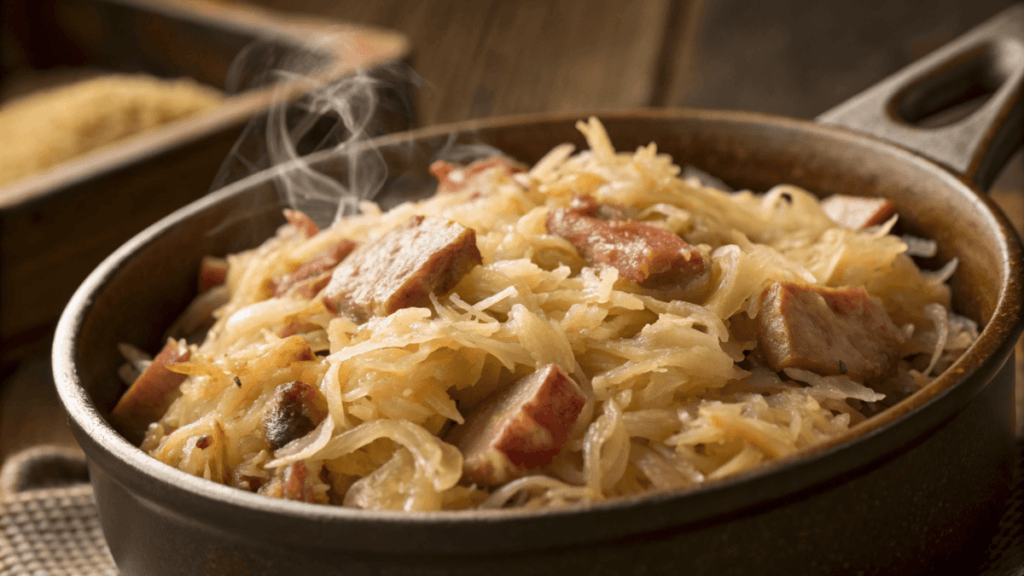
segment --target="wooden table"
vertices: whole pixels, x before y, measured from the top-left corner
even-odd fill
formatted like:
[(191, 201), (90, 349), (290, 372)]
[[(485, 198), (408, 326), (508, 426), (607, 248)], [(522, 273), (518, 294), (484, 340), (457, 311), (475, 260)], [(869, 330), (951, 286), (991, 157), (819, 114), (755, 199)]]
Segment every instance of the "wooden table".
[[(811, 118), (949, 40), (1011, 3), (1005, 0), (919, 0), (911, 2), (866, 1), (837, 3), (808, 0), (749, 2), (742, 0), (645, 0), (627, 3), (602, 0), (376, 0), (372, 2), (339, 2), (332, 0), (255, 0), (249, 3), (277, 10), (290, 10), (394, 29), (409, 36), (414, 52), (411, 65), (423, 82), (416, 99), (418, 124), (425, 125), (504, 114), (694, 105), (705, 107), (745, 109)], [(48, 357), (43, 353), (5, 374), (0, 394), (0, 460), (14, 451), (39, 443), (74, 444), (50, 382)], [(1017, 156), (993, 193), (1018, 225), (1024, 224), (1024, 160)]]

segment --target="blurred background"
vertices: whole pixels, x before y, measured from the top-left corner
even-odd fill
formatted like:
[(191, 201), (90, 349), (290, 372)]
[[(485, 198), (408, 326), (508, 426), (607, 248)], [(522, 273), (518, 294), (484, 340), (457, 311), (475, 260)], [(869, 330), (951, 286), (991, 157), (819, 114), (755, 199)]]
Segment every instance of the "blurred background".
[[(747, 110), (812, 119), (1012, 4), (1006, 0), (821, 1), (809, 0), (643, 0), (639, 1), (583, 0), (249, 0), (245, 2), (136, 0), (2, 0), (0, 11), (0, 157), (52, 132), (49, 128), (4, 136), (4, 111), (20, 100), (95, 74), (120, 58), (130, 69), (143, 67), (158, 76), (186, 75), (222, 90), (232, 54), (242, 49), (257, 31), (283, 29), (308, 38), (336, 27), (365, 32), (371, 56), (405, 61), (416, 74), (408, 76), (407, 107), (398, 127), (421, 126), (511, 114), (686, 106)], [(55, 320), (74, 288), (100, 259), (145, 225), (206, 192), (249, 115), (265, 109), (229, 98), (231, 110), (200, 119), (142, 150), (110, 149), (71, 168), (0, 186), (0, 379), (0, 458), (37, 443), (72, 443), (50, 383), (48, 349)], [(1018, 226), (1024, 223), (1024, 161), (1018, 152), (991, 192)]]
[(249, 4), (394, 29), (411, 39), (413, 67), (426, 81), (417, 98), (420, 124), (432, 124), (506, 114), (646, 107), (689, 106), (748, 110), (811, 118), (834, 106), (1012, 4), (1010, 0), (905, 0), (901, 1), (727, 0), (450, 0), (349, 2), (332, 0), (249, 0)]

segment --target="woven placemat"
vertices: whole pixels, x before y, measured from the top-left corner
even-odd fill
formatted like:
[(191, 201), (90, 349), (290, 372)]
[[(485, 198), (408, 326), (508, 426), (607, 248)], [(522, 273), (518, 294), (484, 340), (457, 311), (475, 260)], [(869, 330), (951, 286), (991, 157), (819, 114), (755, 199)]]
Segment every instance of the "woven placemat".
[(8, 459), (0, 471), (0, 576), (117, 576), (117, 570), (105, 543), (85, 465), (85, 459), (81, 451), (58, 447), (42, 446), (23, 451)]
[[(8, 460), (0, 472), (0, 576), (117, 576), (117, 571), (104, 540), (81, 453), (60, 448), (40, 447), (23, 452)], [(1024, 440), (1018, 442), (1017, 461), (1014, 476), (1015, 487), (1009, 498), (995, 537), (991, 541), (976, 574), (980, 576), (1024, 576)]]
[(7, 576), (78, 576), (117, 576), (117, 570), (106, 546), (95, 507), (91, 486), (87, 484), (79, 484), (73, 487), (51, 488), (27, 491), (4, 497), (0, 502), (0, 575)]

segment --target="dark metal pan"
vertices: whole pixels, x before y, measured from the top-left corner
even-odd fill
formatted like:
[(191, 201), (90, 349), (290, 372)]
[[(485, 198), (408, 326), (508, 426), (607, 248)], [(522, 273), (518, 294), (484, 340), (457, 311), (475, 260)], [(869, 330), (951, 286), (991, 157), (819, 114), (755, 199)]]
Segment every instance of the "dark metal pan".
[[(1022, 330), (1022, 256), (1019, 238), (995, 205), (974, 186), (986, 187), (1024, 131), (1024, 6), (1020, 4), (814, 123), (756, 114), (685, 109), (599, 114), (618, 149), (628, 149), (653, 141), (678, 160), (716, 174), (735, 187), (763, 190), (784, 181), (818, 192), (886, 196), (896, 203), (906, 232), (938, 240), (940, 260), (961, 260), (952, 282), (955, 308), (984, 327), (979, 339), (951, 369), (915, 395), (853, 429), (848, 436), (788, 459), (688, 492), (671, 492), (578, 508), (525, 512), (391, 513), (361, 511), (272, 499), (204, 481), (155, 461), (119, 436), (104, 418), (123, 386), (117, 381), (118, 341), (156, 350), (162, 332), (192, 296), (200, 257), (252, 247), (283, 221), (272, 176), (258, 174), (211, 195), (167, 217), (116, 251), (88, 278), (69, 303), (57, 331), (53, 358), (58, 389), (75, 433), (91, 461), (91, 476), (108, 544), (123, 574), (561, 574), (681, 573), (698, 574), (919, 572), (960, 562), (991, 530), (1008, 494), (1015, 442), (1013, 348)], [(381, 197), (386, 200), (428, 188), (425, 166), (453, 133), (492, 145), (530, 163), (560, 141), (583, 142), (572, 126), (577, 114), (477, 121), (404, 133), (376, 141), (393, 171)], [(943, 129), (917, 129), (905, 121), (964, 95), (963, 82), (994, 89), (990, 100), (972, 115)], [(343, 176), (346, 162), (319, 156), (316, 168)], [(897, 145), (863, 133), (881, 134)]]

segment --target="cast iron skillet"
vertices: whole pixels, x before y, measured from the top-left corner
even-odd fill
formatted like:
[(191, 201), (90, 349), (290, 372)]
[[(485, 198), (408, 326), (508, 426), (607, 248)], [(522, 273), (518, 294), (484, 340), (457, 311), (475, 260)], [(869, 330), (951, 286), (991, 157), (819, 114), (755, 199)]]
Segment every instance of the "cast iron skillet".
[[(118, 341), (155, 351), (163, 331), (193, 295), (199, 258), (254, 246), (283, 221), (272, 177), (262, 173), (208, 196), (157, 223), (114, 253), (86, 280), (68, 305), (57, 330), (53, 356), (58, 392), (87, 457), (107, 542), (122, 574), (556, 574), (687, 573), (694, 574), (918, 572), (956, 561), (975, 538), (989, 533), (1008, 493), (1014, 447), (1013, 362), (1007, 362), (1022, 328), (1022, 254), (1018, 238), (997, 207), (968, 183), (984, 188), (1022, 136), (1024, 76), (1024, 5), (1019, 5), (813, 123), (755, 114), (696, 110), (647, 111), (599, 114), (619, 150), (653, 142), (677, 159), (721, 176), (734, 187), (762, 190), (785, 181), (817, 192), (886, 196), (896, 203), (906, 232), (938, 240), (938, 264), (956, 256), (961, 263), (952, 281), (955, 308), (985, 326), (980, 338), (950, 370), (914, 396), (856, 428), (842, 440), (690, 492), (670, 492), (579, 508), (532, 512), (387, 513), (358, 511), (267, 498), (195, 478), (154, 460), (116, 434), (104, 418), (124, 386), (117, 381)], [(487, 120), (403, 133), (377, 142), (393, 171), (381, 197), (385, 200), (428, 189), (425, 166), (458, 132), (531, 163), (563, 140), (584, 144), (572, 125), (580, 114)], [(915, 130), (903, 121), (962, 96), (965, 83), (997, 88), (987, 104), (966, 119), (943, 129)], [(318, 169), (344, 176), (345, 162), (320, 156)], [(882, 135), (924, 155), (832, 124)]]

